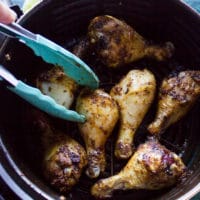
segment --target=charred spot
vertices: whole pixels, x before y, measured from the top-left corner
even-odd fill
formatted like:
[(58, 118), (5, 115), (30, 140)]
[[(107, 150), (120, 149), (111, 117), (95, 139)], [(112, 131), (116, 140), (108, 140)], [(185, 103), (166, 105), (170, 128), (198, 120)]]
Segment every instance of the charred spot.
[(171, 91), (169, 91), (168, 94), (169, 95), (174, 99), (178, 100), (180, 103), (187, 103), (188, 101), (187, 94), (186, 96), (186, 91), (184, 91), (184, 95), (182, 95), (182, 94), (177, 92), (173, 90)]
[(125, 155), (130, 153), (131, 150), (132, 152), (132, 146), (129, 144), (125, 144), (121, 142), (120, 141), (117, 145), (117, 149), (121, 151), (123, 155), (124, 154)]
[(73, 152), (69, 152), (69, 156), (73, 163), (79, 163), (80, 161), (80, 156), (76, 154)]
[(96, 155), (100, 155), (102, 153), (103, 147), (99, 147), (95, 149)]
[(71, 162), (70, 158), (66, 155), (62, 153), (59, 153), (57, 159), (56, 157), (57, 165), (58, 163), (61, 168), (65, 168), (67, 166), (71, 166)]
[(67, 150), (66, 146), (62, 145), (59, 149), (59, 153), (64, 153), (68, 152), (68, 148)]
[(175, 162), (174, 158), (172, 154), (168, 152), (165, 152), (162, 157), (162, 162), (164, 165), (165, 166), (169, 166), (169, 167)]
[[(160, 151), (160, 144), (159, 146), (157, 142), (151, 142), (151, 147), (153, 151)], [(154, 140), (154, 138), (150, 138), (153, 140)]]
[(102, 16), (97, 19), (99, 20), (95, 20), (93, 24), (92, 22), (90, 29), (99, 30), (97, 29), (102, 29), (104, 26), (105, 25), (111, 20), (109, 18), (105, 16)]
[(50, 87), (48, 87), (48, 91), (51, 92), (52, 88)]
[(110, 43), (110, 42), (106, 36), (102, 35), (98, 38), (97, 47), (97, 52), (99, 49), (104, 50), (108, 49), (108, 47)]
[(98, 147), (100, 148), (95, 148), (93, 151), (89, 152), (89, 156), (88, 157), (89, 161), (93, 162), (95, 160), (99, 160), (99, 156), (101, 155), (104, 150), (104, 148), (102, 147)]

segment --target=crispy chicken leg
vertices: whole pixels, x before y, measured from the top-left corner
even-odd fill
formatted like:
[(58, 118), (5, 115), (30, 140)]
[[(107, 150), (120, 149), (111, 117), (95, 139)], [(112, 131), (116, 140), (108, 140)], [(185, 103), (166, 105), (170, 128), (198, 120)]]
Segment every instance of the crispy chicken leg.
[(77, 101), (76, 110), (81, 114), (85, 115), (87, 120), (84, 124), (79, 124), (79, 129), (82, 136), (85, 142), (88, 158), (88, 167), (86, 173), (90, 178), (94, 178), (98, 177), (101, 172), (104, 172), (106, 164), (105, 155), (105, 144), (113, 129), (118, 119), (118, 109), (117, 105), (110, 95), (99, 89), (93, 91), (86, 89), (84, 89), (79, 96)]
[(115, 68), (122, 65), (141, 59), (145, 57), (150, 57), (155, 59), (159, 61), (162, 61), (172, 56), (172, 53), (174, 49), (173, 44), (169, 42), (162, 47), (157, 45), (151, 45), (140, 35), (131, 27), (123, 21), (121, 21), (111, 16), (106, 15), (104, 16), (100, 16), (96, 17), (90, 22), (88, 30), (88, 35), (90, 42), (94, 47), (94, 49), (101, 60), (106, 66)]
[(117, 85), (112, 88), (110, 94), (113, 98), (118, 103), (120, 115), (120, 125), (118, 137), (116, 144), (115, 151), (115, 155), (117, 158), (126, 159), (132, 155), (133, 151), (133, 141), (135, 133), (137, 129), (142, 121), (150, 106), (154, 98), (156, 87), (156, 82), (154, 76), (151, 72), (146, 69), (142, 70), (133, 70), (128, 73)]
[(91, 191), (92, 195), (98, 198), (106, 198), (112, 196), (113, 191), (121, 189), (121, 190), (140, 189), (156, 190), (171, 186), (171, 185), (175, 184), (178, 180), (183, 174), (185, 170), (185, 166), (180, 158), (174, 153), (170, 151), (156, 141), (152, 139), (141, 145), (139, 147), (127, 164), (118, 174), (105, 179), (100, 180), (92, 187)]
[(76, 91), (76, 90), (78, 87), (75, 81), (73, 80), (64, 73), (61, 67), (55, 66), (57, 67), (54, 67), (48, 71), (41, 74), (39, 76), (36, 81), (36, 86), (46, 95), (50, 96), (55, 99), (56, 102), (68, 108), (70, 107), (74, 99), (74, 94)]
[(149, 132), (153, 134), (158, 134), (163, 132), (172, 124), (173, 124), (183, 117), (189, 110), (194, 103), (196, 101), (200, 94), (200, 71), (183, 71), (178, 74), (163, 80), (160, 90), (159, 95), (158, 107), (157, 112), (155, 119), (148, 127)]
[(85, 151), (83, 147), (77, 142), (69, 136), (61, 131), (56, 129), (51, 123), (47, 116), (40, 112), (41, 111), (35, 111), (29, 112), (29, 117), (31, 120), (29, 123), (29, 129), (32, 125), (34, 128), (34, 132), (39, 133), (41, 141), (42, 146), (44, 150), (43, 169), (42, 171), (47, 181), (56, 189), (60, 192), (64, 192), (68, 191), (78, 182), (80, 177), (82, 173), (83, 168), (87, 165), (87, 156)]

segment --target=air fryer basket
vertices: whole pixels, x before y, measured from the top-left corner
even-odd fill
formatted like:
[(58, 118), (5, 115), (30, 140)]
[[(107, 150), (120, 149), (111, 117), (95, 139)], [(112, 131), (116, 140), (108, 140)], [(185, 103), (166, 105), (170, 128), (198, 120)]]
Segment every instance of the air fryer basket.
[[(162, 1), (152, 0), (65, 0), (45, 0), (21, 19), (19, 23), (34, 32), (39, 33), (67, 48), (70, 49), (78, 42), (80, 38), (86, 34), (89, 21), (94, 17), (98, 15), (108, 14), (124, 20), (133, 27), (146, 38), (154, 41), (158, 43), (169, 41), (173, 42), (176, 48), (174, 57), (168, 62), (162, 63), (141, 61), (131, 65), (129, 69), (134, 67), (149, 68), (155, 75), (159, 85), (160, 81), (172, 71), (187, 69), (200, 69), (200, 16), (193, 11), (178, 0), (164, 0)], [(26, 195), (35, 199), (52, 198), (59, 199), (61, 194), (56, 193), (45, 181), (42, 176), (40, 166), (41, 166), (40, 159), (37, 152), (37, 139), (34, 135), (30, 135), (34, 132), (28, 128), (24, 129), (23, 122), (23, 113), (29, 106), (22, 100), (12, 94), (1, 84), (0, 89), (1, 102), (0, 107), (1, 112), (0, 117), (0, 160), (2, 164), (2, 177), (6, 178), (8, 175), (13, 180), (8, 183), (19, 186), (19, 188), (12, 187), (19, 195)], [(168, 129), (161, 137), (161, 142), (169, 148), (181, 156), (188, 168), (188, 176), (178, 185), (168, 189), (157, 191), (139, 191), (117, 192), (112, 199), (157, 199), (175, 199), (183, 197), (187, 195), (191, 197), (190, 191), (195, 188), (194, 193), (200, 190), (198, 184), (200, 181), (200, 126), (199, 119), (200, 103), (198, 101), (186, 117)], [(19, 78), (25, 81), (30, 82), (38, 73), (49, 67), (40, 58), (36, 58), (30, 49), (13, 39), (5, 42), (0, 53), (2, 63)], [(97, 63), (88, 61), (90, 65), (96, 72), (99, 76), (103, 87), (107, 89), (123, 75), (128, 71), (121, 70), (112, 72), (106, 68), (102, 69)], [(89, 193), (89, 189), (94, 181), (89, 180), (84, 174), (79, 183), (70, 193), (66, 195), (67, 199), (92, 199)], [(106, 175), (110, 175), (117, 172), (124, 163), (119, 163), (112, 157), (113, 141), (112, 137), (108, 142), (107, 146), (108, 158), (108, 166), (106, 171)], [(145, 141), (147, 134), (146, 125), (152, 120), (155, 113), (156, 101), (138, 131), (135, 141), (136, 145)], [(72, 127), (70, 131), (76, 139), (82, 142), (76, 131)], [(111, 82), (111, 78), (115, 81)]]

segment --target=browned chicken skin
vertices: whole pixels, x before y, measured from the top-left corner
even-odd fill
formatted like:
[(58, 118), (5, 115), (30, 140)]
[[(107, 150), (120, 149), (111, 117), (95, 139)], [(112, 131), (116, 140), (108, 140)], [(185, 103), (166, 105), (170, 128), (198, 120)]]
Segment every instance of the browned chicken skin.
[(146, 69), (142, 70), (132, 70), (117, 84), (112, 88), (110, 94), (117, 103), (118, 103), (120, 116), (120, 124), (118, 136), (116, 143), (115, 150), (115, 157), (122, 159), (127, 159), (132, 155), (133, 151), (133, 144), (134, 136), (137, 130), (149, 108), (154, 98), (156, 87), (156, 81), (154, 76), (149, 70)]
[(137, 150), (128, 162), (126, 166), (116, 175), (100, 180), (92, 187), (91, 191), (92, 195), (98, 198), (104, 198), (111, 197), (113, 192), (120, 189), (122, 190), (139, 189), (157, 190), (166, 187), (168, 187), (175, 184), (178, 180), (184, 173), (185, 169), (185, 166), (181, 159), (174, 153), (170, 151), (165, 147), (160, 144), (155, 140), (153, 139), (139, 146)]
[(147, 41), (140, 35), (131, 27), (123, 21), (121, 21), (111, 16), (106, 15), (104, 16), (100, 16), (96, 17), (90, 22), (88, 30), (88, 35), (90, 42), (94, 47), (94, 49), (101, 60), (106, 66), (115, 68), (143, 58), (148, 57), (161, 61), (171, 57), (174, 48), (171, 42), (166, 43), (163, 47), (155, 45), (149, 45)]
[(200, 71), (183, 71), (178, 74), (168, 78), (164, 79), (161, 85), (160, 92), (159, 90), (159, 95), (158, 106), (156, 116), (154, 120), (148, 127), (149, 132), (153, 134), (158, 134), (164, 132), (168, 127), (176, 122), (180, 119), (186, 114), (197, 99), (199, 97), (200, 93)]
[(32, 114), (32, 122), (29, 123), (34, 123), (34, 131), (40, 134), (41, 142), (44, 150), (43, 169), (42, 171), (46, 179), (54, 188), (60, 192), (66, 192), (70, 190), (75, 184), (77, 184), (82, 173), (83, 168), (87, 165), (87, 156), (85, 151), (83, 147), (77, 142), (69, 136), (62, 132), (56, 129), (49, 120), (46, 115), (38, 111), (32, 111), (31, 116)]
[(88, 89), (84, 89), (79, 96), (77, 100), (76, 110), (81, 114), (86, 115), (86, 122), (82, 124), (79, 124), (79, 129), (82, 136), (84, 140), (86, 147), (88, 159), (88, 167), (85, 173), (91, 178), (95, 178), (99, 176), (101, 172), (104, 172), (106, 164), (105, 155), (105, 144), (113, 129), (118, 119), (118, 109), (117, 105), (110, 95), (103, 91), (104, 90), (99, 89), (92, 91)]

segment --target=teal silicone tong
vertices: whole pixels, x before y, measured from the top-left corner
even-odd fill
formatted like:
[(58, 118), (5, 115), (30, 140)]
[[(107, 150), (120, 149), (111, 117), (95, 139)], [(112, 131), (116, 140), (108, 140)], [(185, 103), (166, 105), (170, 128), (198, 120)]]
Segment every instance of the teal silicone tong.
[[(38, 34), (34, 34), (15, 23), (9, 25), (5, 25), (0, 23), (0, 32), (1, 32), (7, 35), (18, 39), (32, 49), (36, 55), (41, 57), (45, 62), (49, 63), (63, 67), (65, 73), (79, 84), (85, 86), (95, 89), (99, 86), (99, 82), (98, 78), (92, 70), (80, 59), (73, 54), (68, 51), (55, 43)], [(9, 89), (33, 105), (46, 112), (47, 113), (60, 118), (72, 121), (83, 122), (85, 121), (85, 116), (81, 115), (74, 111), (66, 109), (65, 107), (57, 104), (50, 96), (44, 95), (37, 89), (26, 84), (21, 81), (16, 79), (13, 75), (0, 65), (0, 76), (6, 80), (12, 85)]]

